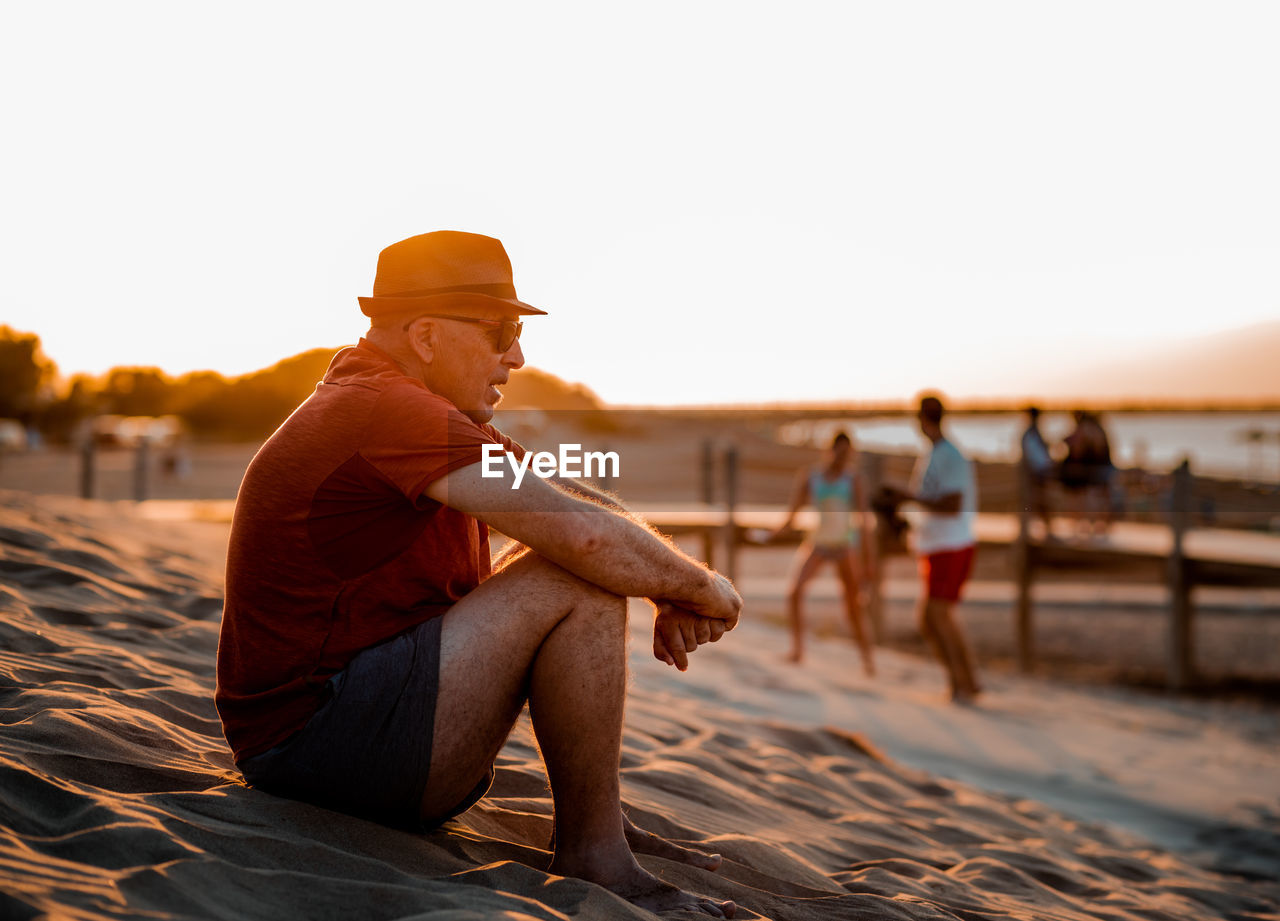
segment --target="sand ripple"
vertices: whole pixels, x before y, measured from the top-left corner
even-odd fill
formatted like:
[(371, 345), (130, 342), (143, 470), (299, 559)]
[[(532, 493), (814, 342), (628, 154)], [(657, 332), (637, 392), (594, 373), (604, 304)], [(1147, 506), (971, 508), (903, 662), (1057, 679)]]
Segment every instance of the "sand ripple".
[[(529, 728), (523, 720), (501, 756), (492, 795), (464, 818), (431, 835), (414, 835), (257, 792), (238, 781), (211, 702), (220, 589), (203, 562), (154, 541), (116, 535), (96, 521), (42, 511), (15, 493), (0, 496), (0, 918), (265, 918), (616, 919), (652, 917), (593, 885), (545, 874), (551, 806)], [(672, 681), (658, 688), (637, 687), (630, 705), (623, 763), (624, 796), (633, 821), (651, 831), (723, 853), (725, 865), (716, 875), (650, 857), (642, 861), (671, 882), (738, 902), (741, 916), (783, 919), (1280, 919), (1280, 882), (1218, 874), (1107, 828), (1076, 822), (1034, 802), (986, 793), (891, 763), (862, 738), (833, 730), (805, 730), (721, 713), (714, 720)]]

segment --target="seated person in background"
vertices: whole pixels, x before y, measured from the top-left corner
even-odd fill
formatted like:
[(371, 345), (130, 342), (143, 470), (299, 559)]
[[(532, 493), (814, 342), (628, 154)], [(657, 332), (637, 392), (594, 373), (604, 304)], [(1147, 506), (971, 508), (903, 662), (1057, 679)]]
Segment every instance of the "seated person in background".
[(1077, 519), (1077, 530), (1084, 536), (1102, 536), (1112, 523), (1112, 483), (1115, 471), (1112, 461), (1108, 436), (1096, 414), (1083, 410), (1073, 411), (1075, 428), (1064, 440), (1066, 452), (1060, 468), (1059, 476), (1070, 501), (1070, 510)]

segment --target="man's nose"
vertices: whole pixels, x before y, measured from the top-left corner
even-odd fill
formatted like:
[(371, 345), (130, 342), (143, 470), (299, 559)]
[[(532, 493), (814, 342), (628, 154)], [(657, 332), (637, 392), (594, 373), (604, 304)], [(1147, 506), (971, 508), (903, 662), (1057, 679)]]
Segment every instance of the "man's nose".
[(516, 339), (502, 357), (502, 364), (514, 370), (523, 367), (525, 360), (520, 340)]

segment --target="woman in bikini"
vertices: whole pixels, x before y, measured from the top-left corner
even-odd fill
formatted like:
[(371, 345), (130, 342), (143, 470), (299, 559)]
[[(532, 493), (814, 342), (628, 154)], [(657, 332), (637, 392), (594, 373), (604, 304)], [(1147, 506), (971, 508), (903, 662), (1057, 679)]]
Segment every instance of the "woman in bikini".
[(788, 613), (792, 634), (792, 649), (788, 660), (797, 663), (803, 660), (804, 636), (803, 598), (806, 585), (828, 560), (834, 563), (843, 587), (846, 614), (854, 640), (860, 650), (865, 675), (875, 676), (871, 638), (863, 617), (859, 596), (861, 574), (869, 569), (870, 536), (866, 486), (856, 464), (857, 454), (850, 436), (840, 431), (834, 438), (823, 465), (799, 475), (786, 519), (774, 534), (789, 530), (796, 513), (806, 504), (812, 504), (819, 513), (818, 527), (800, 547), (788, 595)]

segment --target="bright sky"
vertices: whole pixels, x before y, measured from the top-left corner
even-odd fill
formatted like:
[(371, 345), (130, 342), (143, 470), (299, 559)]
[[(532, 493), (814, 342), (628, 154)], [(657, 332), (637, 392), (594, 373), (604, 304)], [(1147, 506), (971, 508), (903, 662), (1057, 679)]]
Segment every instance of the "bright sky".
[(0, 4), (0, 80), (3, 84), (0, 321), (38, 334), (64, 374), (132, 363), (240, 374), (308, 348), (352, 343), (364, 329), (355, 298), (370, 291), (378, 250), (401, 238), (442, 227), (492, 234), (506, 243), (520, 296), (552, 313), (525, 324), (528, 361), (621, 403), (903, 399), (929, 385), (953, 395), (1020, 392), (1043, 369), (1280, 317), (1280, 5), (1271, 2), (745, 3), (103, 3), (95, 1)]

